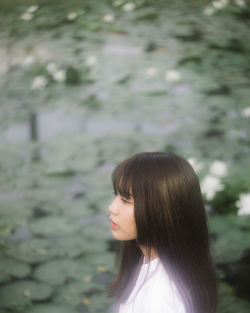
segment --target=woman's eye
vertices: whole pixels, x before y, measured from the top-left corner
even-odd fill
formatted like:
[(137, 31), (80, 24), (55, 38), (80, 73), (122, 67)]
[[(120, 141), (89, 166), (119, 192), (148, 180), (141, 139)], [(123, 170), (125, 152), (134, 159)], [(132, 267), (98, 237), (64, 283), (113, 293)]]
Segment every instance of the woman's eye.
[(125, 203), (129, 203), (130, 202), (122, 198), (121, 200)]

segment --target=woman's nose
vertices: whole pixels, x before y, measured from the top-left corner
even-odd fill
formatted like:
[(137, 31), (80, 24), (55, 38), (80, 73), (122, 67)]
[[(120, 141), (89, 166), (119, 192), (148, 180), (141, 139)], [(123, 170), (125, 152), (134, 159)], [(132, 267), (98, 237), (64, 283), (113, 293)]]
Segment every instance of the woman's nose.
[(114, 200), (113, 200), (108, 209), (108, 210), (112, 215), (116, 215), (117, 213), (117, 208)]

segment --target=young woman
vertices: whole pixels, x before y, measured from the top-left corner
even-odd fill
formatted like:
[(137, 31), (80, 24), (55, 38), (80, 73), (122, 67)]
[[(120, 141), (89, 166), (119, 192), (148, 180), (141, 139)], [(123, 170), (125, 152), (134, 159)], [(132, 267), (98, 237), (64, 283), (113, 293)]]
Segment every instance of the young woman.
[(119, 305), (119, 313), (215, 313), (217, 308), (217, 285), (213, 262), (211, 258), (208, 228), (205, 210), (198, 179), (192, 167), (184, 158), (170, 153), (156, 152), (138, 153), (125, 160), (116, 167), (112, 174), (112, 178), (115, 197), (109, 208), (112, 233), (114, 238), (121, 241), (121, 251), (119, 259), (118, 273), (112, 284), (108, 285), (109, 295), (116, 298)]

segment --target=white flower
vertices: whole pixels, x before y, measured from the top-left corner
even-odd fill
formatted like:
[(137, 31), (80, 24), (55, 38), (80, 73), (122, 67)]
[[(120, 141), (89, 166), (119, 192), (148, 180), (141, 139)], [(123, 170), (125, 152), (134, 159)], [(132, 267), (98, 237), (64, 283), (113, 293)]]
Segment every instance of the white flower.
[(130, 12), (134, 10), (135, 8), (135, 4), (130, 2), (126, 3), (123, 5), (123, 10), (127, 12)]
[(34, 78), (32, 82), (31, 89), (37, 89), (45, 87), (47, 85), (48, 81), (44, 76), (38, 76)]
[(113, 20), (114, 22), (114, 15), (112, 14), (106, 14), (103, 18), (104, 21), (108, 23), (112, 22)]
[(64, 70), (59, 70), (54, 73), (53, 74), (53, 79), (58, 82), (64, 82), (66, 78), (66, 74)]
[(77, 16), (76, 12), (72, 12), (67, 15), (68, 20), (74, 20)]
[(57, 67), (55, 63), (51, 62), (47, 64), (49, 65), (46, 66), (46, 70), (50, 73), (52, 74), (57, 71)]
[(35, 58), (34, 55), (30, 55), (32, 54), (28, 55), (24, 58), (23, 65), (27, 66), (33, 64), (35, 62)]
[(246, 107), (246, 108), (242, 110), (242, 115), (247, 118), (249, 118), (250, 116), (250, 107)]
[(206, 196), (207, 200), (211, 200), (214, 196), (216, 192), (222, 190), (223, 188), (223, 186), (218, 177), (215, 177), (211, 175), (207, 175), (203, 180), (201, 183), (201, 190)]
[(218, 177), (222, 177), (226, 175), (227, 173), (227, 165), (225, 163), (221, 161), (215, 160), (211, 165), (209, 170), (210, 174)]
[(97, 60), (96, 56), (90, 56), (85, 60), (87, 61), (85, 61), (88, 66), (94, 66), (92, 65), (96, 64)]
[(30, 6), (27, 10), (28, 13), (32, 13), (36, 11), (38, 8), (38, 6), (36, 5), (32, 5), (34, 6)]
[(207, 6), (206, 6), (203, 11), (204, 14), (209, 16), (213, 14), (215, 10), (214, 9), (213, 7)]
[(239, 199), (236, 203), (236, 204), (239, 209), (237, 213), (239, 215), (243, 215), (250, 214), (250, 193), (246, 193), (248, 194), (241, 194)]
[(176, 82), (180, 81), (181, 77), (180, 73), (175, 70), (170, 70), (166, 72), (165, 77), (166, 80), (172, 82)]
[(196, 158), (189, 158), (188, 161), (191, 165), (195, 171), (196, 172), (198, 172), (203, 166), (202, 164), (198, 162)]
[(204, 10), (205, 11), (203, 11), (205, 15), (209, 16), (215, 13), (216, 9), (215, 11), (215, 8), (211, 6), (207, 6)]
[(115, 0), (113, 3), (114, 6), (119, 6), (125, 1), (123, 0)]
[(246, 5), (245, 0), (235, 0), (235, 2), (238, 6), (243, 7), (247, 6)]
[(46, 66), (46, 70), (51, 74), (55, 73), (57, 71), (57, 67), (55, 63), (51, 62), (47, 64), (49, 65)]
[(146, 69), (146, 76), (147, 78), (151, 78), (155, 77), (157, 73), (157, 69), (154, 67), (150, 67)]
[(28, 21), (32, 19), (33, 18), (33, 14), (29, 13), (25, 13), (21, 15), (21, 19), (26, 20), (24, 21)]
[(216, 9), (221, 9), (227, 5), (228, 4), (228, 0), (220, 0), (216, 1), (213, 1), (212, 4)]

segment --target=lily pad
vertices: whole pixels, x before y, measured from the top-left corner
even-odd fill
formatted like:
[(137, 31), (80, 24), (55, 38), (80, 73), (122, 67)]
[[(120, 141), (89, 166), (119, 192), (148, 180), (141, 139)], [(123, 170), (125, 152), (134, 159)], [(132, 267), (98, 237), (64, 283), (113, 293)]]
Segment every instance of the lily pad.
[(0, 216), (0, 236), (4, 236), (3, 237), (10, 235), (18, 226), (22, 226), (27, 224), (27, 221), (25, 217), (21, 218), (18, 216), (12, 215), (14, 216), (8, 215), (4, 215), (6, 216)]
[(224, 282), (220, 282), (218, 285), (219, 302), (218, 305), (218, 312), (234, 313), (235, 312), (248, 313), (250, 309), (250, 305), (249, 302), (239, 298), (240, 297), (236, 297), (235, 292), (232, 286)]
[(99, 110), (101, 107), (101, 103), (97, 96), (94, 94), (90, 94), (87, 98), (82, 101), (82, 104), (87, 107), (91, 110)]
[(59, 303), (63, 303), (71, 305), (77, 305), (81, 303), (84, 296), (89, 293), (95, 292), (99, 292), (104, 291), (106, 287), (102, 284), (96, 283), (91, 281), (92, 277), (91, 275), (85, 275), (87, 276), (83, 277), (81, 282), (73, 282), (67, 285), (57, 288), (55, 295), (52, 300)]
[(102, 241), (93, 242), (89, 242), (87, 238), (80, 234), (68, 234), (68, 235), (50, 239), (49, 240), (37, 238), (23, 241), (17, 244), (13, 243), (9, 243), (5, 250), (5, 254), (14, 258), (28, 263), (33, 264), (39, 263), (50, 259), (56, 257), (76, 257), (81, 255), (89, 250), (94, 251), (103, 251), (107, 248)]
[(59, 205), (60, 207), (60, 211), (63, 216), (71, 218), (80, 219), (88, 218), (93, 215), (93, 214), (92, 210), (88, 207), (87, 201), (82, 197), (68, 201), (66, 200), (62, 201)]
[(96, 269), (96, 272), (103, 272), (110, 271), (112, 272), (115, 266), (115, 254), (111, 252), (104, 252), (106, 253), (100, 252), (88, 252), (83, 258), (84, 263), (93, 265)]
[(79, 234), (70, 234), (66, 236), (61, 236), (55, 239), (52, 243), (54, 247), (54, 253), (59, 256), (64, 257), (71, 257), (73, 258), (78, 256), (86, 252), (88, 247), (87, 242), (87, 238), (85, 238), (81, 235)]
[(30, 274), (31, 268), (30, 270), (30, 266), (22, 262), (6, 257), (3, 257), (2, 255), (0, 262), (0, 283), (5, 282), (11, 279), (11, 277), (16, 278), (23, 278)]
[(80, 279), (94, 271), (93, 270), (93, 266), (89, 264), (84, 264), (76, 260), (64, 259), (66, 260), (53, 260), (39, 266), (34, 272), (34, 276), (37, 280), (48, 283), (54, 286), (63, 284), (67, 278), (72, 278), (76, 280)]
[(3, 286), (0, 290), (0, 302), (2, 307), (7, 308), (13, 308), (17, 307), (25, 309), (24, 308), (31, 303), (32, 300), (45, 300), (49, 298), (52, 294), (53, 290), (49, 285), (32, 281), (26, 280), (22, 280), (20, 281), (14, 282)]
[(80, 84), (81, 80), (81, 75), (80, 71), (76, 68), (72, 66), (68, 66), (66, 70), (66, 83), (69, 85), (76, 85)]
[(34, 239), (26, 240), (17, 244), (18, 243), (9, 243), (7, 247), (6, 246), (5, 254), (14, 258), (31, 264), (38, 263), (51, 258), (56, 255), (53, 244), (48, 240), (36, 238)]
[(137, 11), (137, 15), (136, 17), (138, 21), (147, 21), (151, 22), (156, 19), (157, 19), (159, 15), (159, 11), (156, 9), (152, 7), (148, 7), (148, 8), (141, 9)]
[[(111, 193), (111, 189), (107, 190), (104, 185), (103, 188), (103, 190), (97, 190), (93, 189), (88, 191), (86, 196), (85, 197), (86, 203), (88, 206), (92, 211), (92, 215), (96, 214), (94, 213), (108, 212), (108, 207), (112, 201)], [(110, 186), (111, 188), (111, 183)]]
[(118, 80), (117, 83), (120, 84), (124, 84), (130, 81), (132, 77), (130, 74), (126, 74), (128, 75), (125, 75)]
[(99, 310), (104, 310), (102, 309), (107, 308), (112, 304), (112, 300), (107, 296), (106, 292), (104, 292), (99, 294), (95, 294), (91, 296), (90, 295), (88, 307), (90, 312), (96, 312)]
[(78, 311), (71, 306), (64, 304), (36, 304), (38, 305), (33, 305), (32, 308), (24, 312), (27, 313), (78, 313)]
[(27, 223), (27, 218), (30, 213), (31, 205), (23, 196), (23, 198), (16, 200), (16, 199), (3, 202), (0, 203), (0, 236), (6, 236), (10, 234), (19, 226), (26, 225)]
[[(110, 227), (110, 222), (108, 219), (108, 214), (105, 214), (102, 218), (102, 215), (100, 221), (92, 222), (92, 223), (88, 225), (84, 225), (84, 226), (81, 231), (81, 232), (84, 236), (84, 237), (88, 239), (87, 242), (91, 242), (108, 240), (112, 238), (112, 233)], [(102, 244), (105, 245), (104, 241)]]
[(167, 94), (167, 90), (165, 89), (163, 90), (153, 90), (146, 93), (147, 96), (155, 97), (156, 96), (166, 96)]
[[(46, 148), (48, 152), (44, 155), (43, 159), (43, 163), (46, 168), (46, 173), (50, 175), (61, 173), (74, 173), (78, 171), (94, 169), (97, 164), (97, 158), (96, 149), (90, 139), (83, 136), (72, 134), (74, 135), (69, 135), (59, 136), (55, 139), (46, 142)], [(88, 151), (88, 153), (85, 152)]]
[(218, 216), (210, 217), (209, 222), (211, 233), (215, 235), (215, 238), (212, 245), (212, 252), (216, 261), (219, 263), (227, 263), (236, 261), (240, 258), (242, 254), (246, 249), (250, 248), (250, 239), (249, 222), (250, 216), (239, 216), (232, 214), (226, 214)]
[(213, 244), (213, 251), (216, 262), (221, 263), (229, 263), (237, 261), (240, 258), (244, 251), (250, 247), (250, 233), (245, 234), (242, 232), (236, 229), (232, 229), (232, 230), (222, 234), (217, 238)]
[(230, 231), (234, 228), (240, 228), (244, 229), (248, 228), (249, 230), (250, 220), (250, 216), (248, 215), (240, 216), (230, 213), (232, 214), (226, 214), (211, 216), (208, 221), (209, 223), (210, 229), (212, 233), (219, 235), (223, 232)]
[(116, 164), (120, 162), (124, 159), (131, 155), (144, 151), (151, 150), (161, 150), (164, 144), (164, 138), (158, 135), (154, 135), (144, 134), (140, 132), (136, 131), (116, 131), (116, 133), (100, 137), (96, 140), (96, 144), (99, 150), (103, 162), (108, 163), (112, 163)]
[(31, 230), (34, 234), (37, 234), (45, 236), (51, 236), (56, 235), (69, 234), (74, 232), (80, 227), (76, 223), (69, 219), (65, 217), (43, 217), (45, 218), (41, 218), (36, 221), (31, 222), (29, 226)]

